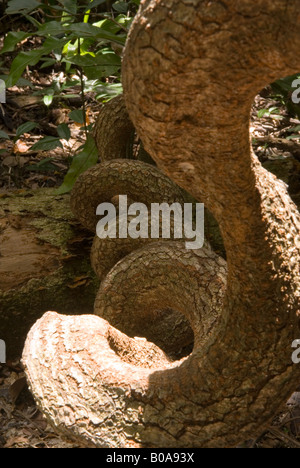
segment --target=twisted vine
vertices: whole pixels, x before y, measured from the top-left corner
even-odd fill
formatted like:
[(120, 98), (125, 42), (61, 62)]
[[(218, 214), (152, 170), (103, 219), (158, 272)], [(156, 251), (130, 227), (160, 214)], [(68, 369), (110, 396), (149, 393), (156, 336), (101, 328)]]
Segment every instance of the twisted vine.
[[(298, 330), (300, 311), (299, 261), (300, 257), (300, 217), (283, 184), (262, 168), (252, 151), (249, 140), (249, 116), (253, 98), (264, 85), (286, 75), (295, 73), (300, 49), (298, 0), (218, 1), (148, 0), (143, 2), (129, 35), (123, 62), (123, 76), (126, 104), (132, 121), (148, 152), (170, 178), (208, 206), (220, 224), (227, 254), (228, 268), (226, 293), (217, 295), (225, 270), (224, 261), (204, 249), (182, 261), (180, 244), (175, 250), (159, 242), (130, 253), (110, 271), (96, 302), (96, 311), (133, 335), (151, 312), (146, 306), (126, 323), (121, 297), (126, 302), (128, 291), (119, 276), (127, 270), (132, 281), (128, 288), (138, 287), (138, 297), (155, 307), (176, 305), (177, 310), (184, 313), (194, 332), (194, 348), (189, 356), (172, 362), (156, 345), (146, 340), (130, 337), (99, 316), (66, 317), (49, 311), (36, 323), (28, 335), (23, 356), (26, 373), (37, 402), (52, 424), (67, 434), (94, 443), (100, 447), (216, 447), (231, 446), (256, 434), (270, 419), (298, 384), (300, 369), (291, 362), (291, 344)], [(144, 291), (138, 277), (150, 277), (156, 295), (150, 295), (147, 286)], [(157, 247), (162, 249), (159, 255), (153, 253)], [(185, 284), (187, 296), (178, 282)], [(164, 281), (166, 270), (171, 281)]]

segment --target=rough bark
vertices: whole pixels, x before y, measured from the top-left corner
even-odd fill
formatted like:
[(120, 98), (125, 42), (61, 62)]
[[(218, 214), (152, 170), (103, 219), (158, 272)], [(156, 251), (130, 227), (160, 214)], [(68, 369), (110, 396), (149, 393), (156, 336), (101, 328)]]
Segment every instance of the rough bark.
[[(94, 312), (98, 315), (107, 320), (110, 324), (130, 337), (144, 337), (158, 346), (170, 357), (174, 359), (187, 355), (192, 351), (195, 337), (197, 346), (208, 337), (220, 314), (226, 282), (226, 262), (212, 251), (209, 244), (196, 251), (186, 249), (184, 242), (167, 241), (161, 241), (144, 247), (132, 253), (110, 270), (101, 285), (96, 298)], [(185, 318), (187, 309), (190, 317)]]
[[(92, 265), (98, 277), (103, 283), (95, 305), (94, 312), (110, 321), (114, 322), (117, 315), (123, 315), (123, 319), (116, 326), (119, 330), (128, 332), (126, 325), (131, 320), (131, 316), (140, 315), (139, 325), (131, 327), (131, 333), (150, 339), (156, 338), (154, 342), (159, 343), (166, 352), (179, 356), (193, 343), (193, 333), (185, 316), (176, 309), (176, 304), (168, 305), (166, 301), (159, 306), (159, 302), (156, 297), (156, 289), (153, 283), (153, 277), (146, 277), (149, 270), (149, 264), (144, 272), (131, 273), (132, 263), (129, 257), (118, 272), (110, 271), (118, 262), (133, 251), (149, 243), (157, 243), (160, 239), (142, 238), (133, 239), (129, 236), (124, 239), (119, 237), (102, 239), (96, 236), (94, 240), (91, 252), (91, 259)], [(178, 186), (156, 168), (139, 161), (116, 159), (98, 165), (87, 171), (77, 179), (71, 199), (71, 205), (73, 212), (87, 228), (95, 230), (97, 222), (96, 209), (100, 202), (109, 202), (115, 199), (117, 219), (117, 226), (119, 230), (118, 194), (127, 194), (130, 203), (134, 201), (143, 202), (149, 209), (152, 202), (178, 203), (182, 206), (184, 202), (184, 194)], [(125, 298), (125, 288), (127, 306), (122, 310), (121, 303), (117, 313), (113, 309), (119, 302), (121, 297)], [(156, 256), (163, 264), (163, 255), (158, 247), (151, 250), (151, 255)], [(142, 314), (142, 305), (139, 299), (140, 291), (143, 291), (142, 296), (149, 314)], [(171, 264), (168, 271), (167, 267), (162, 268), (168, 284), (173, 285), (169, 274)], [(174, 226), (172, 217), (170, 217), (170, 238), (174, 240)], [(197, 263), (197, 259), (192, 255), (186, 255), (191, 262)], [(151, 217), (147, 217), (148, 233), (151, 229)], [(112, 277), (114, 285), (112, 290), (109, 285)], [(127, 226), (133, 217), (129, 216)], [(147, 288), (149, 293), (146, 298), (145, 292)], [(132, 282), (132, 277), (136, 278), (137, 282)], [(144, 259), (147, 265), (150, 260)], [(113, 278), (119, 278), (116, 283)], [(142, 263), (138, 259), (136, 264)], [(156, 316), (156, 323), (152, 322)], [(162, 289), (164, 281), (160, 285)]]
[[(261, 167), (251, 148), (249, 138), (249, 116), (253, 98), (263, 86), (285, 75), (296, 73), (300, 47), (299, 24), (299, 0), (269, 0), (227, 0), (211, 2), (196, 0), (148, 0), (143, 2), (129, 35), (123, 63), (123, 77), (126, 101), (130, 116), (147, 150), (163, 171), (211, 210), (220, 225), (228, 260), (227, 286), (221, 315), (208, 335), (205, 330), (203, 311), (188, 301), (184, 312), (194, 330), (195, 344), (192, 354), (178, 361), (170, 362), (146, 341), (142, 343), (117, 331), (99, 316), (66, 317), (53, 313), (46, 314), (30, 331), (23, 355), (27, 376), (38, 403), (52, 423), (64, 432), (93, 442), (100, 447), (218, 447), (231, 446), (256, 434), (270, 419), (299, 383), (300, 368), (291, 362), (291, 344), (299, 334), (300, 296), (299, 262), (300, 258), (300, 217), (283, 184)], [(136, 352), (140, 345), (148, 357), (150, 348), (155, 351), (151, 368), (140, 364)], [(176, 298), (179, 304), (182, 298), (176, 282)], [(200, 287), (195, 285), (195, 293), (201, 293)]]
[(99, 112), (94, 129), (94, 135), (99, 154), (99, 158), (101, 162), (107, 161), (118, 158), (126, 158), (130, 151), (130, 147), (133, 143), (135, 132), (134, 127), (129, 118), (123, 96), (123, 94), (112, 99), (102, 106)]
[(94, 136), (99, 153), (99, 158), (101, 162), (107, 161), (119, 158), (134, 159), (155, 165), (154, 161), (145, 150), (141, 141), (136, 133), (135, 129), (130, 119), (125, 103), (123, 95), (121, 94), (104, 104), (101, 108), (98, 114), (94, 129)]
[(95, 232), (98, 219), (96, 215), (96, 209), (99, 204), (112, 201), (113, 197), (120, 195), (127, 195), (129, 200), (138, 201), (148, 206), (152, 203), (163, 203), (184, 202), (184, 198), (182, 190), (159, 170), (155, 167), (139, 161), (119, 159), (115, 159), (95, 166), (79, 176), (75, 184), (71, 199), (71, 209), (85, 227), (91, 231)]
[[(119, 159), (130, 158), (150, 164), (155, 165), (154, 161), (145, 150), (143, 144), (138, 138), (134, 127), (131, 121), (125, 105), (124, 96), (120, 95), (103, 105), (99, 112), (95, 125), (94, 135), (99, 153), (99, 158), (101, 162)], [(223, 243), (218, 224), (212, 214), (205, 208), (205, 236), (216, 252), (225, 257), (225, 253)], [(120, 246), (115, 243), (110, 245), (106, 242), (106, 246), (109, 250), (105, 256), (101, 255), (101, 260), (103, 265), (107, 259), (111, 267), (125, 255), (118, 256), (113, 254), (113, 249), (119, 250)], [(195, 199), (188, 194), (188, 192), (183, 191), (182, 194), (186, 202), (190, 202), (195, 203)], [(139, 141), (137, 154), (135, 158), (133, 156), (133, 148), (134, 140)], [(122, 251), (129, 253), (131, 250), (131, 244), (129, 250), (123, 244)], [(103, 253), (101, 248), (98, 243), (94, 250)], [(101, 279), (104, 273), (107, 273), (110, 269), (104, 268), (103, 273), (98, 275)], [(130, 191), (129, 177), (126, 187)], [(101, 181), (107, 187), (104, 176)], [(113, 173), (114, 186), (117, 180)], [(146, 184), (147, 176), (142, 175)], [(113, 264), (113, 256), (117, 260)], [(140, 189), (140, 193), (143, 194), (143, 189)], [(99, 180), (96, 185), (101, 185)], [(128, 173), (131, 178), (132, 174)], [(105, 194), (105, 189), (102, 193)]]
[(22, 192), (1, 197), (0, 202), (0, 338), (6, 341), (8, 358), (19, 356), (29, 329), (42, 313), (50, 308), (70, 313), (92, 312), (95, 295), (99, 284), (88, 262), (89, 249), (92, 239), (88, 232), (81, 228), (69, 209), (69, 196), (55, 196), (52, 190), (45, 189), (32, 192)]

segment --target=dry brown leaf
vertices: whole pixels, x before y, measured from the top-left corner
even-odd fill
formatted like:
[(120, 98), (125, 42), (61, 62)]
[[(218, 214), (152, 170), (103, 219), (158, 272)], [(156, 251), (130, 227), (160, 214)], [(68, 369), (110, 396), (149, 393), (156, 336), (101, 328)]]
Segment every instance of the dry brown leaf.
[(89, 278), (85, 276), (81, 277), (78, 277), (74, 278), (74, 283), (70, 285), (68, 285), (68, 288), (73, 289), (74, 289), (83, 285), (87, 284), (87, 283), (89, 280)]
[(13, 403), (15, 403), (18, 397), (23, 389), (26, 385), (26, 377), (24, 376), (19, 378), (10, 386), (9, 391), (10, 396)]
[(13, 151), (15, 154), (20, 153), (25, 153), (29, 151), (30, 149), (29, 145), (28, 147), (24, 140), (19, 139), (19, 140), (16, 141), (13, 147)]
[(16, 437), (11, 437), (9, 438), (4, 446), (4, 448), (10, 448), (17, 445), (27, 445), (27, 447), (29, 442), (28, 438), (22, 437), (23, 436), (18, 436)]
[(18, 165), (18, 163), (16, 159), (17, 158), (13, 156), (9, 156), (7, 157), (2, 161), (2, 165), (5, 166), (10, 167), (14, 167)]

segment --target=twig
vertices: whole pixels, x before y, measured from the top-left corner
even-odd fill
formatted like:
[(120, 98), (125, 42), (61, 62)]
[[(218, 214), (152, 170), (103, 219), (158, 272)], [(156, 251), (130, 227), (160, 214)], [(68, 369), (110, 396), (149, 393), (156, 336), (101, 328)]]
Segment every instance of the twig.
[(278, 425), (280, 426), (278, 427), (282, 427), (289, 423), (296, 421), (300, 421), (300, 416), (296, 417), (293, 417), (284, 421)]
[(254, 448), (259, 441), (268, 431), (267, 429), (263, 431), (257, 438), (252, 441), (251, 440), (251, 444), (249, 448)]
[[(20, 416), (20, 417), (24, 419), (36, 428), (40, 434), (40, 435), (44, 435), (45, 431), (39, 427), (39, 425), (29, 417), (25, 414), (18, 410), (15, 410), (15, 413)], [(34, 414), (37, 414), (35, 413), (39, 410), (36, 410)]]
[(272, 433), (275, 436), (283, 441), (283, 442), (288, 443), (292, 445), (296, 448), (300, 448), (300, 442), (299, 442), (295, 439), (287, 435), (280, 430), (275, 427), (270, 427), (272, 426), (268, 427), (268, 432)]
[[(78, 67), (79, 74), (80, 78), (81, 90), (81, 98), (83, 115), (84, 123), (84, 130), (86, 139), (87, 141), (88, 136), (87, 123), (87, 119), (85, 101), (85, 85), (83, 77), (83, 72), (81, 67)], [(78, 38), (78, 54), (80, 57), (80, 51), (81, 53), (80, 46), (80, 38)]]
[(293, 154), (299, 156), (300, 156), (300, 144), (287, 139), (281, 138), (275, 138), (271, 136), (264, 136), (262, 137), (254, 137), (255, 142), (260, 144), (262, 143), (266, 143), (270, 146), (274, 146), (280, 149), (289, 151), (296, 154)]

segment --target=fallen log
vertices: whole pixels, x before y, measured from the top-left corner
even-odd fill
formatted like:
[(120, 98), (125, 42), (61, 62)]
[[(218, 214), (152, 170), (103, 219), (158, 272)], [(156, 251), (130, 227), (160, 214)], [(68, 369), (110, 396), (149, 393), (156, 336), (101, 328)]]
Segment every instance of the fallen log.
[(69, 195), (57, 196), (52, 189), (41, 189), (34, 191), (20, 191), (0, 196), (0, 338), (6, 342), (7, 358), (14, 358), (21, 352), (27, 332), (35, 321), (47, 310), (55, 310), (75, 314), (92, 312), (94, 300), (99, 283), (91, 267), (89, 259), (92, 239), (92, 235), (81, 227), (72, 214), (69, 208)]

